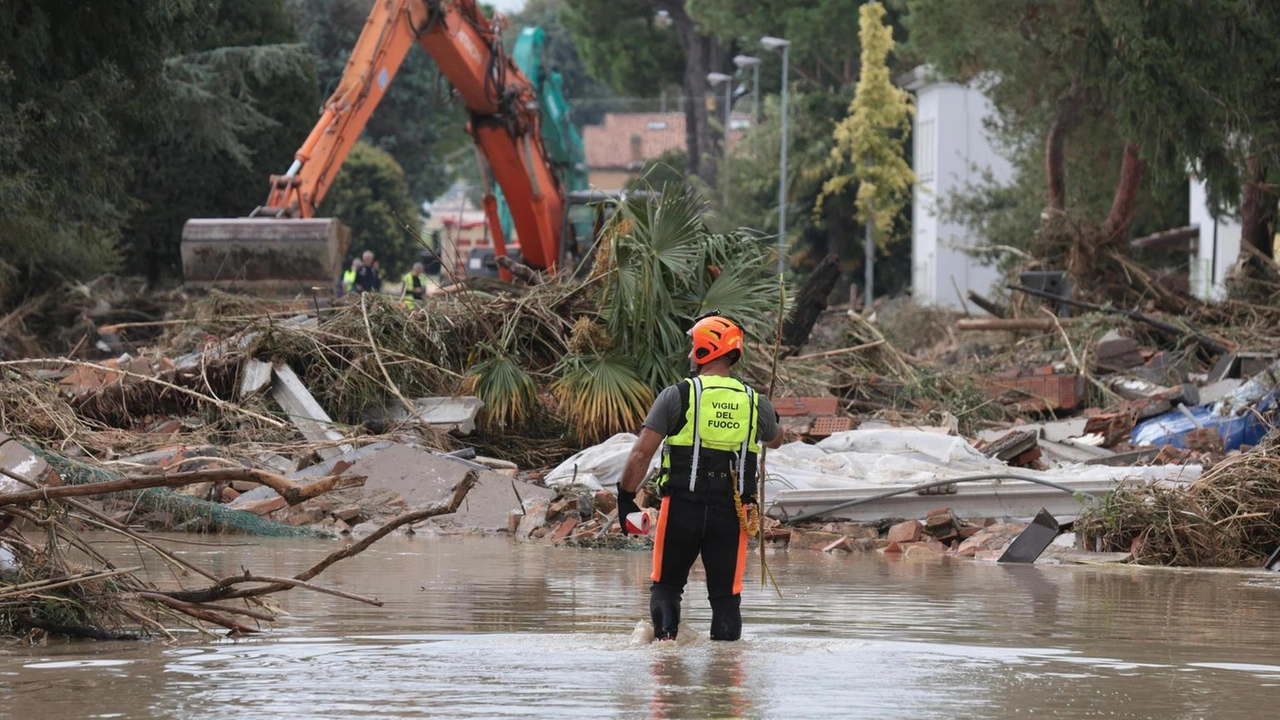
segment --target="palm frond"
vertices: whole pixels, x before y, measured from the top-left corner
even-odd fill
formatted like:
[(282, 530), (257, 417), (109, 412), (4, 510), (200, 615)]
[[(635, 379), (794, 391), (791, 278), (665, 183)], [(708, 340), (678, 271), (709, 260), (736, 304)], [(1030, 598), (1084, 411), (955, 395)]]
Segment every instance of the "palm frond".
[(763, 340), (769, 333), (768, 314), (777, 310), (777, 293), (768, 244), (759, 234), (744, 230), (720, 235), (710, 234), (700, 216), (704, 204), (695, 191), (688, 187), (666, 188), (659, 200), (632, 199), (620, 204), (605, 236), (608, 241), (608, 263), (596, 267), (608, 273), (601, 292), (600, 315), (617, 350), (625, 352), (638, 377), (653, 390), (682, 378), (687, 365), (688, 341), (686, 333), (694, 317), (716, 309), (743, 321), (749, 336)]
[(475, 364), (469, 369), (464, 382), (467, 391), (480, 399), (485, 405), (481, 413), (481, 422), (491, 429), (501, 429), (521, 426), (536, 413), (538, 404), (537, 389), (532, 377), (513, 360), (507, 356), (496, 355)]
[(598, 442), (614, 434), (638, 429), (654, 397), (652, 390), (641, 380), (632, 364), (625, 357), (570, 354), (558, 365), (552, 390), (560, 404), (563, 415), (573, 429), (579, 442), (585, 444)]

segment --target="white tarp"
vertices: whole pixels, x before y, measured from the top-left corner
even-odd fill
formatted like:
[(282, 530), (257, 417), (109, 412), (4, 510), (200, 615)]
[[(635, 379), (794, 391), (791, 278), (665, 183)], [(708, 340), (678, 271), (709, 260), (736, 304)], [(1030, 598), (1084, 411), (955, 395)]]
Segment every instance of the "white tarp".
[[(770, 501), (782, 490), (853, 489), (871, 487), (910, 486), (948, 478), (993, 473), (1009, 473), (1062, 483), (1132, 479), (1151, 481), (1165, 479), (1184, 481), (1194, 480), (1200, 473), (1200, 466), (1163, 466), (1121, 467), (1075, 464), (1042, 471), (1008, 467), (1004, 462), (984, 456), (962, 438), (908, 429), (851, 430), (834, 434), (815, 445), (791, 443), (767, 453), (766, 499)], [(576, 469), (576, 481), (593, 489), (614, 488), (621, 477), (628, 454), (638, 437), (631, 434), (620, 434), (597, 446), (584, 450), (563, 463), (545, 477), (547, 484), (554, 487), (573, 483)], [(660, 452), (650, 462), (651, 470), (659, 462)]]

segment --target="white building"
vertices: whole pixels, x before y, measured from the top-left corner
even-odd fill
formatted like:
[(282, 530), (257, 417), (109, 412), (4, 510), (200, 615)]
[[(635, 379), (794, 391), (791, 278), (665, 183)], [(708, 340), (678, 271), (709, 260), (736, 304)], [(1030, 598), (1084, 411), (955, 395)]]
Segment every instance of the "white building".
[(1211, 215), (1208, 207), (1206, 186), (1198, 178), (1192, 177), (1190, 184), (1190, 225), (1199, 225), (1199, 237), (1191, 260), (1190, 273), (1190, 288), (1193, 295), (1204, 300), (1225, 300), (1227, 295), (1225, 284), (1226, 277), (1237, 261), (1241, 250), (1242, 227), (1239, 221), (1228, 217), (1216, 219)]
[(914, 129), (914, 162), (917, 181), (913, 199), (912, 280), (913, 294), (918, 302), (962, 310), (964, 298), (970, 289), (989, 297), (1001, 277), (994, 264), (986, 264), (964, 251), (979, 243), (974, 233), (962, 224), (940, 217), (938, 200), (948, 201), (955, 191), (981, 183), (988, 171), (996, 182), (1005, 183), (1012, 179), (1013, 169), (1008, 160), (997, 152), (984, 126), (984, 120), (994, 114), (989, 100), (975, 87), (930, 80), (927, 68), (917, 68), (901, 81), (902, 86), (915, 93), (917, 112)]

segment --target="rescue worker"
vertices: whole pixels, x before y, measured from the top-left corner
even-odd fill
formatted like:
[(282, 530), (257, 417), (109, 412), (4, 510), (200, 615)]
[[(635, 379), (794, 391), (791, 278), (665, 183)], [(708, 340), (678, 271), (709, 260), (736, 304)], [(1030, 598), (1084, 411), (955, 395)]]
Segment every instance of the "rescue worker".
[(740, 324), (715, 312), (696, 321), (689, 333), (692, 339), (690, 362), (692, 377), (662, 390), (646, 418), (642, 431), (629, 456), (618, 488), (618, 516), (626, 534), (625, 516), (639, 510), (634, 499), (654, 453), (665, 438), (658, 484), (661, 504), (655, 537), (649, 606), (656, 640), (674, 640), (678, 631), (682, 594), (694, 561), (701, 555), (712, 614), (710, 639), (732, 641), (741, 637), (740, 596), (747, 552), (746, 518), (738, 511), (754, 512), (759, 445), (775, 448), (781, 444), (778, 417), (769, 400), (729, 374), (731, 367), (743, 357), (743, 333)]
[(363, 264), (361, 258), (356, 258), (352, 260), (350, 270), (344, 271), (339, 290), (339, 298), (354, 291), (357, 275)]
[(365, 250), (362, 255), (362, 265), (357, 271), (354, 290), (359, 293), (380, 291), (381, 285), (381, 279), (378, 274), (373, 251)]
[(402, 279), (403, 286), (401, 300), (407, 308), (412, 309), (425, 298), (426, 290), (424, 271), (424, 266), (420, 261), (413, 265), (410, 273), (406, 273)]

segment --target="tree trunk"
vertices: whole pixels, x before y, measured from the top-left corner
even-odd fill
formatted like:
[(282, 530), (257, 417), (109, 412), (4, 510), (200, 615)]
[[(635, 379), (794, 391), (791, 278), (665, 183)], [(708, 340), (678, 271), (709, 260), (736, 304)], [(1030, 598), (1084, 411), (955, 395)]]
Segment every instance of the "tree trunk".
[(688, 14), (682, 1), (658, 1), (654, 6), (667, 12), (676, 30), (685, 58), (683, 88), (688, 100), (685, 108), (687, 155), (686, 172), (697, 175), (708, 184), (714, 184), (716, 172), (715, 150), (717, 145), (709, 123), (705, 99), (708, 91), (707, 74), (714, 71), (726, 72), (731, 64), (731, 54), (715, 40), (701, 32)]
[[(797, 349), (807, 341), (817, 321), (827, 306), (827, 300), (840, 276), (841, 266), (839, 257), (834, 254), (828, 254), (813, 271), (800, 290), (793, 310), (784, 321), (782, 344), (790, 348)], [(785, 353), (789, 356), (794, 350)]]
[(1246, 174), (1244, 192), (1241, 207), (1242, 241), (1256, 248), (1269, 258), (1274, 258), (1274, 227), (1277, 214), (1277, 200), (1265, 183), (1266, 169), (1256, 157), (1251, 157), (1246, 164)]
[(1137, 195), (1140, 189), (1144, 168), (1144, 164), (1138, 154), (1138, 145), (1132, 141), (1125, 144), (1121, 171), (1110, 212), (1103, 226), (1104, 242), (1114, 248), (1121, 248), (1133, 216)]
[(1059, 96), (1054, 120), (1049, 131), (1046, 143), (1046, 172), (1048, 180), (1048, 197), (1049, 207), (1059, 211), (1065, 210), (1065, 172), (1064, 149), (1065, 140), (1075, 125), (1082, 99), (1082, 94), (1079, 78), (1075, 78), (1069, 90)]

